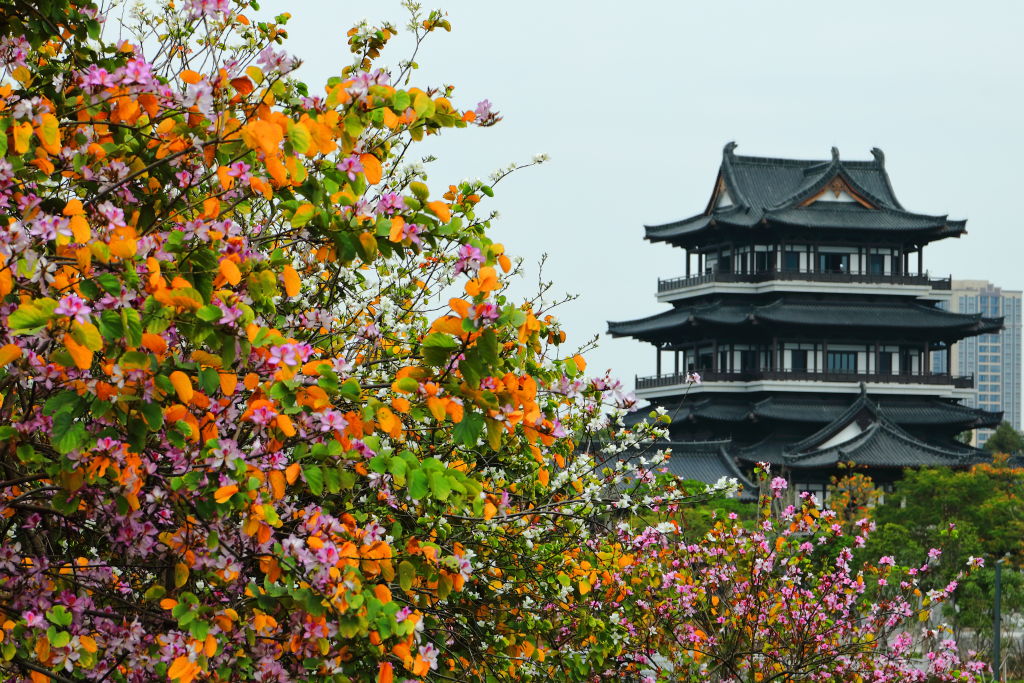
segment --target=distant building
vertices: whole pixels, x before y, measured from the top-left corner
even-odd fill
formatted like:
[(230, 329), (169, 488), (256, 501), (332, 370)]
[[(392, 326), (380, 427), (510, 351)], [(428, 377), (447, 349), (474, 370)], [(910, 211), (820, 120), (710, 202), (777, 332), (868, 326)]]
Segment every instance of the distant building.
[[(831, 478), (852, 464), (864, 467), (881, 487), (898, 480), (905, 466), (966, 466), (985, 461), (989, 455), (954, 439), (959, 432), (998, 425), (1002, 415), (987, 404), (973, 408), (959, 402), (974, 395), (972, 371), (992, 376), (988, 359), (978, 369), (937, 367), (955, 342), (979, 338), (984, 348), (1000, 337), (1004, 309), (988, 301), (967, 313), (948, 305), (952, 281), (930, 278), (923, 265), (925, 245), (965, 234), (965, 221), (909, 212), (896, 200), (880, 150), (872, 150), (873, 160), (842, 161), (834, 148), (831, 160), (799, 160), (738, 156), (727, 146), (706, 209), (695, 216), (645, 229), (647, 240), (685, 249), (683, 276), (659, 281), (657, 297), (671, 308), (652, 317), (609, 323), (610, 335), (637, 339), (655, 346), (656, 376), (637, 378), (636, 393), (673, 417), (667, 444), (674, 451), (668, 468), (677, 474), (709, 482), (767, 461), (802, 490), (823, 494)], [(1013, 316), (1019, 348), (1020, 298)], [(1010, 372), (1020, 373), (1019, 352)]]
[[(949, 373), (956, 375), (974, 375), (976, 394), (964, 401), (968, 405), (992, 412), (1003, 412), (1003, 418), (1016, 429), (1021, 430), (1022, 335), (1022, 292), (1005, 290), (983, 280), (952, 280), (949, 308), (951, 312), (980, 314), (985, 317), (1002, 317), (1004, 322), (1003, 330), (960, 340), (950, 350)], [(975, 445), (982, 446), (994, 430), (985, 427), (975, 432)]]

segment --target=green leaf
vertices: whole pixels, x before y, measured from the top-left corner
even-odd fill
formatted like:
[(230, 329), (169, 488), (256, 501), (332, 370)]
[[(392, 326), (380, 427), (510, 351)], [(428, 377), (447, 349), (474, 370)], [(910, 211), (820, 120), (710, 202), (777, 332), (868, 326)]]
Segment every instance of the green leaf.
[(370, 460), (369, 465), (370, 470), (376, 473), (381, 474), (386, 473), (388, 469), (388, 463), (389, 457), (384, 455), (377, 455)]
[(447, 500), (451, 492), (451, 487), (449, 482), (444, 473), (435, 471), (430, 473), (429, 478), (430, 488), (433, 498), (443, 501)]
[(361, 395), (361, 388), (357, 380), (353, 378), (350, 378), (343, 383), (340, 388), (340, 394), (344, 397), (354, 401), (359, 399)]
[(320, 467), (316, 466), (304, 466), (302, 470), (303, 475), (311, 492), (316, 496), (320, 496), (323, 490), (323, 473)]
[(212, 368), (205, 368), (198, 374), (199, 383), (204, 392), (209, 395), (214, 393), (219, 388), (220, 384), (219, 374), (218, 371)]
[(408, 464), (401, 456), (392, 456), (388, 463), (388, 470), (391, 474), (395, 482), (399, 486), (404, 486), (406, 482), (406, 476), (408, 469)]
[(72, 623), (73, 615), (62, 605), (56, 605), (46, 612), (47, 619), (52, 623), (58, 626), (68, 626)]
[(44, 405), (43, 410), (44, 415), (52, 416), (62, 412), (68, 412), (73, 414), (77, 414), (81, 405), (81, 399), (75, 391), (64, 391), (54, 395), (47, 400)]
[(409, 474), (408, 479), (408, 488), (409, 496), (414, 500), (421, 500), (425, 498), (428, 492), (428, 487), (427, 474), (421, 469), (416, 469)]
[(51, 627), (46, 633), (52, 647), (57, 648), (65, 647), (70, 641), (71, 637), (70, 633), (66, 631), (57, 631)]
[(122, 308), (120, 313), (123, 331), (125, 340), (129, 346), (140, 346), (142, 342), (142, 329), (141, 318), (137, 310), (129, 308)]
[(294, 150), (298, 153), (305, 154), (309, 148), (312, 142), (312, 137), (308, 128), (304, 125), (297, 125), (289, 121), (287, 136)]
[(466, 411), (464, 415), (463, 420), (458, 423), (453, 431), (453, 436), (456, 442), (462, 443), (465, 447), (470, 448), (475, 446), (482, 430), (484, 426), (484, 417), (478, 413), (470, 411)]
[(66, 454), (80, 446), (88, 436), (85, 426), (80, 422), (74, 422), (74, 416), (69, 412), (61, 412), (54, 417), (51, 435), (51, 444), (62, 454)]
[(223, 313), (219, 306), (211, 304), (203, 307), (196, 311), (196, 316), (202, 320), (209, 322), (213, 322), (218, 320), (222, 317)]
[(421, 351), (426, 362), (432, 365), (439, 366), (443, 365), (448, 362), (453, 352), (460, 348), (460, 344), (452, 336), (442, 333), (431, 333), (424, 338), (421, 344)]
[(106, 292), (112, 296), (119, 296), (121, 292), (121, 282), (113, 273), (104, 273), (96, 277), (96, 281)]
[(53, 317), (53, 312), (57, 306), (57, 302), (49, 298), (40, 299), (23, 303), (8, 317), (7, 324), (12, 335), (32, 334), (43, 328)]
[(404, 560), (399, 563), (398, 571), (399, 575), (399, 583), (402, 589), (409, 592), (412, 588), (412, 584), (416, 573), (414, 564)]

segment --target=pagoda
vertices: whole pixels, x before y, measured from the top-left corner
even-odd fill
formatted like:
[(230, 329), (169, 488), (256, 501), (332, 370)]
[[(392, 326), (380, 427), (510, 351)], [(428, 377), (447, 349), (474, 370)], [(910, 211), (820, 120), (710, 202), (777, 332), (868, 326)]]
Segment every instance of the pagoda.
[[(747, 472), (755, 462), (767, 462), (802, 489), (823, 495), (830, 479), (849, 465), (860, 465), (883, 488), (897, 479), (905, 466), (969, 466), (987, 456), (955, 439), (962, 431), (997, 425), (1002, 415), (960, 405), (973, 391), (973, 378), (946, 374), (944, 356), (956, 340), (1001, 330), (1002, 319), (947, 312), (941, 303), (948, 300), (952, 280), (931, 278), (924, 267), (923, 248), (934, 241), (965, 235), (965, 221), (907, 211), (895, 197), (880, 149), (872, 149), (873, 160), (843, 161), (834, 147), (828, 160), (792, 160), (735, 155), (735, 143), (728, 143), (706, 210), (684, 220), (646, 227), (646, 239), (685, 249), (685, 274), (658, 282), (657, 299), (672, 308), (651, 317), (609, 324), (609, 334), (648, 342), (656, 348), (656, 375), (636, 379), (636, 395), (671, 414), (672, 471), (701, 478), (711, 453), (721, 472), (732, 462)], [(702, 453), (701, 464), (690, 469), (686, 454)]]

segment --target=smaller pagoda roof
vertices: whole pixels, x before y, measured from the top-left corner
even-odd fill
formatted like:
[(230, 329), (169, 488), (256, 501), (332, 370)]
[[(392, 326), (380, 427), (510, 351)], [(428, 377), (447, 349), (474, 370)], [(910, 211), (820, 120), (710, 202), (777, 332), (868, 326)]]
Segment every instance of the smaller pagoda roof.
[(742, 499), (756, 498), (757, 486), (744, 475), (729, 452), (731, 439), (710, 441), (675, 441), (658, 445), (671, 450), (671, 456), (661, 465), (670, 473), (684, 479), (699, 481), (709, 485), (714, 485), (723, 477), (736, 479), (743, 487)]
[(757, 444), (739, 449), (735, 452), (739, 459), (751, 462), (763, 461), (798, 469), (830, 467), (842, 463), (853, 463), (874, 467), (895, 468), (929, 466), (967, 466), (986, 461), (990, 456), (979, 449), (946, 443), (938, 444), (924, 441), (912, 435), (884, 416), (876, 404), (863, 392), (840, 416), (811, 435), (797, 442), (775, 436), (771, 436)]
[[(776, 394), (761, 398), (738, 398), (726, 395), (706, 394), (686, 397), (678, 400), (664, 399), (658, 401), (676, 425), (686, 420), (709, 420), (735, 423), (764, 420), (768, 421), (824, 425), (832, 422), (847, 412), (851, 404), (851, 395), (826, 395)], [(876, 396), (871, 399), (884, 417), (906, 428), (941, 426), (958, 426), (961, 430), (998, 425), (1002, 419), (1002, 412), (991, 412), (961, 404), (954, 400), (936, 397)], [(625, 418), (629, 426), (648, 418), (651, 409), (647, 408), (632, 413)]]
[(629, 336), (648, 342), (670, 342), (685, 339), (685, 331), (697, 325), (734, 326), (750, 326), (754, 325), (783, 326), (790, 330), (794, 326), (860, 329), (913, 330), (920, 332), (935, 332), (945, 337), (960, 337), (999, 331), (1002, 327), (1002, 318), (985, 318), (978, 314), (954, 313), (914, 301), (854, 302), (805, 300), (780, 298), (765, 304), (749, 304), (717, 300), (690, 306), (680, 306), (659, 314), (630, 321), (608, 322), (608, 333), (616, 337)]
[[(843, 161), (834, 147), (831, 161), (783, 159), (741, 156), (734, 154), (735, 142), (725, 146), (717, 183), (707, 208), (703, 213), (685, 219), (658, 225), (645, 226), (647, 240), (690, 246), (697, 236), (720, 227), (740, 229), (769, 225), (800, 230), (804, 229), (832, 233), (840, 231), (863, 231), (921, 243), (965, 233), (966, 220), (950, 220), (947, 216), (920, 214), (906, 211), (895, 197), (884, 163), (884, 156), (879, 149), (872, 149), (872, 161)], [(837, 198), (842, 195), (849, 201), (831, 201), (829, 191)]]

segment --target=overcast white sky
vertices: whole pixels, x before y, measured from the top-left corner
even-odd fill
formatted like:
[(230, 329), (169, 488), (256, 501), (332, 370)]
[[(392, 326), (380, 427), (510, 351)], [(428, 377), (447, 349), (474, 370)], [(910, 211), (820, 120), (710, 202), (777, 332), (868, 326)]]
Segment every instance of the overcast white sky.
[[(908, 210), (968, 219), (968, 236), (926, 248), (925, 265), (934, 276), (989, 280), (1007, 289), (1024, 289), (1022, 85), (1024, 72), (1024, 3), (1011, 1), (877, 0), (838, 4), (807, 0), (545, 1), (492, 2), (452, 0), (444, 5), (454, 31), (434, 35), (419, 56), (418, 85), (456, 84), (455, 103), (466, 108), (489, 98), (506, 119), (494, 128), (450, 132), (427, 148), (441, 159), (430, 167), (430, 184), (435, 190), (466, 177), (486, 177), (494, 168), (547, 151), (552, 161), (505, 179), (491, 204), (503, 214), (494, 231), (511, 252), (534, 264), (545, 251), (551, 256), (546, 271), (559, 290), (582, 295), (561, 311), (572, 341), (602, 333), (601, 348), (588, 355), (593, 371), (609, 367), (631, 387), (634, 374), (654, 374), (654, 351), (646, 344), (604, 336), (606, 320), (625, 320), (666, 309), (654, 300), (657, 278), (683, 275), (683, 251), (643, 241), (643, 224), (665, 222), (699, 213), (708, 199), (726, 141), (737, 140), (739, 154), (826, 159), (835, 145), (844, 159), (869, 159), (872, 146), (883, 149), (896, 194)], [(406, 18), (398, 0), (283, 2), (262, 2), (262, 15), (291, 11), (289, 50), (306, 61), (301, 74), (312, 87), (348, 64), (344, 33), (358, 19), (389, 19), (403, 27)], [(400, 40), (383, 58), (393, 64), (406, 56)]]

